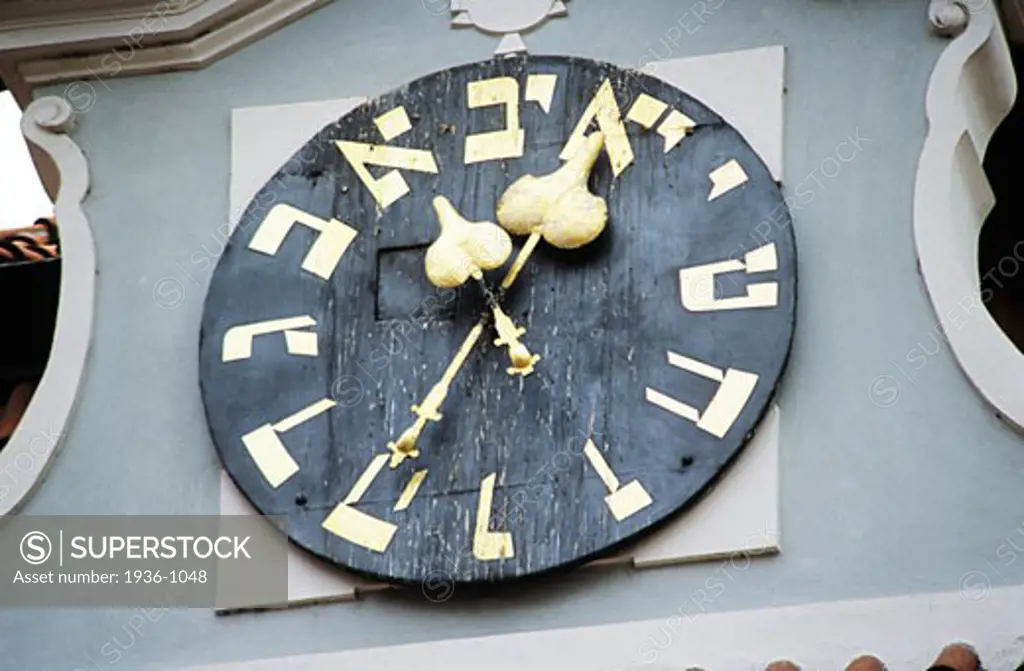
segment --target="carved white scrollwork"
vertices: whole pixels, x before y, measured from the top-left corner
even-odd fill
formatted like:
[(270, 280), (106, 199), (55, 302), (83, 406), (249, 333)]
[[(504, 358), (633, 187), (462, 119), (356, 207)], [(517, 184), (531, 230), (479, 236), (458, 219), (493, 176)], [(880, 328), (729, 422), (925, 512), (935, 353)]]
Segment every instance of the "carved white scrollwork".
[(973, 4), (980, 4), (980, 0), (930, 0), (928, 6), (928, 21), (933, 33), (941, 37), (955, 37), (965, 31), (973, 13)]
[(971, 2), (962, 0), (930, 0), (928, 11), (928, 17), (932, 32), (937, 35), (944, 37), (955, 37), (961, 34), (966, 28), (970, 19), (971, 11)]
[(981, 163), (993, 133), (1012, 108), (1018, 88), (1006, 39), (994, 3), (971, 0), (975, 6), (965, 31), (942, 52), (931, 75), (924, 103), (930, 128), (919, 159), (913, 205), (913, 230), (920, 272), (940, 325), (955, 358), (972, 384), (1001, 417), (1020, 430), (1024, 430), (1024, 395), (1020, 384), (1024, 377), (1024, 357), (987, 311), (980, 290), (976, 237), (995, 202)]
[(475, 27), (480, 31), (503, 36), (494, 53), (501, 55), (526, 52), (527, 47), (520, 33), (539, 26), (549, 18), (567, 16), (567, 9), (563, 1), (557, 0), (516, 0), (511, 2), (507, 0), (451, 0), (450, 9), (452, 16), (452, 25), (456, 27)]
[(0, 501), (0, 521), (20, 508), (44, 478), (60, 445), (73, 411), (82, 380), (91, 339), (94, 310), (94, 283), (96, 263), (93, 235), (81, 204), (89, 190), (89, 174), (85, 156), (68, 134), (74, 126), (75, 114), (63, 98), (50, 96), (36, 100), (25, 110), (21, 123), (22, 131), (27, 140), (48, 154), (60, 172), (60, 188), (55, 204), (55, 218), (60, 229), (61, 253), (61, 272), (57, 320), (49, 360), (30, 403), (9, 441), (0, 453), (0, 472), (17, 474), (16, 478), (7, 478)]

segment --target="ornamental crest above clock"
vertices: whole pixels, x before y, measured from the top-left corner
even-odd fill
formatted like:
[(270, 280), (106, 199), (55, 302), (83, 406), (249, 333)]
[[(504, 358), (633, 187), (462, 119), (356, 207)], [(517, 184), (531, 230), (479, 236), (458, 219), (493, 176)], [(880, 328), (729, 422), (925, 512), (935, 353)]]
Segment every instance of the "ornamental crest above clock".
[(201, 332), (200, 377), (206, 416), (217, 451), (231, 478), (260, 513), (278, 518), (292, 542), (343, 568), (379, 579), (406, 583), (444, 576), (456, 583), (493, 582), (533, 575), (598, 558), (683, 513), (723, 474), (754, 433), (775, 392), (790, 349), (795, 320), (796, 258), (789, 216), (774, 177), (740, 134), (706, 105), (659, 79), (584, 58), (517, 56), (459, 66), (412, 81), (355, 109), (316, 134), (253, 198), (218, 262), (205, 303)]

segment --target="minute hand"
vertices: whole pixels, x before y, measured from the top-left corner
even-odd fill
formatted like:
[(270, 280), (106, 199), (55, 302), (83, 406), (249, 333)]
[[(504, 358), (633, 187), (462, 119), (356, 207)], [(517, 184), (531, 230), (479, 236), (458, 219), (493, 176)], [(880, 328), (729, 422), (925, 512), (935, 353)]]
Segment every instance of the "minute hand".
[[(563, 249), (574, 249), (592, 242), (603, 230), (607, 221), (607, 206), (603, 199), (589, 192), (586, 184), (594, 164), (604, 144), (604, 135), (596, 131), (586, 138), (571, 159), (553, 172), (544, 176), (525, 175), (514, 182), (500, 197), (497, 208), (498, 223), (510, 233), (529, 236), (500, 285), (502, 296), (515, 282), (542, 237), (554, 246)], [(525, 330), (516, 326), (495, 301), (491, 305), (500, 338), (494, 344), (508, 346), (513, 366), (509, 368), (509, 373), (528, 374), (540, 356), (531, 356), (518, 338)]]
[(391, 468), (395, 468), (407, 457), (419, 457), (419, 450), (414, 446), (428, 421), (440, 421), (443, 417), (440, 411), (452, 383), (483, 332), (486, 320), (481, 320), (471, 330), (446, 368), (441, 378), (430, 390), (420, 405), (413, 405), (411, 409), (418, 419), (401, 435), (397, 441), (389, 442), (387, 447), (393, 452), (389, 463)]

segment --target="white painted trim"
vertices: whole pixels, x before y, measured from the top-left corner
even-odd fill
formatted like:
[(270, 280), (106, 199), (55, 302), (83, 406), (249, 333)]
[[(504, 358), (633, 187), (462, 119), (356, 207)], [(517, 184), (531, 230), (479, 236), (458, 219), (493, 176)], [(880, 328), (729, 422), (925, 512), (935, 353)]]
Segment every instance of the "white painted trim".
[(93, 49), (108, 49), (113, 45), (124, 46), (123, 40), (141, 30), (149, 39), (158, 38), (160, 42), (178, 41), (196, 34), (207, 27), (234, 17), (267, 0), (202, 0), (179, 8), (180, 0), (159, 2), (150, 0), (144, 6), (126, 7), (117, 12), (87, 11), (80, 7), (77, 15), (44, 15), (33, 18), (0, 22), (0, 31), (4, 51), (32, 50), (42, 56), (49, 56), (71, 48), (80, 51), (87, 45)]
[(1007, 44), (995, 7), (989, 4), (972, 15), (964, 34), (952, 41), (939, 58), (931, 76), (926, 95), (926, 111), (930, 127), (919, 160), (913, 204), (913, 230), (921, 274), (934, 309), (956, 360), (977, 390), (999, 415), (1017, 428), (1024, 431), (1024, 357), (982, 305), (977, 258), (979, 232), (995, 201), (982, 167), (987, 145), (997, 126), (1010, 111), (1018, 89)]
[(74, 20), (55, 18), (32, 27), (5, 26), (0, 19), (0, 59), (8, 60), (30, 87), (68, 82), (202, 68), (324, 5), (331, 0), (204, 0), (191, 6), (188, 11), (175, 13), (162, 7), (174, 4), (166, 0), (152, 4), (149, 12), (138, 17), (139, 7), (101, 20), (94, 16)]
[[(4, 0), (0, 13), (0, 29), (12, 28), (21, 26), (63, 23), (72, 23), (84, 20), (95, 21), (139, 17), (151, 12), (155, 3), (151, 0), (90, 0), (86, 2), (79, 0)], [(182, 14), (209, 0), (168, 0), (167, 14)]]
[(50, 96), (35, 101), (25, 110), (21, 127), (26, 138), (49, 155), (60, 171), (60, 188), (55, 204), (55, 217), (60, 231), (61, 253), (61, 273), (57, 319), (49, 360), (33, 397), (7, 445), (0, 452), (0, 471), (8, 475), (0, 492), (0, 519), (17, 511), (41, 482), (53, 461), (73, 412), (84, 372), (92, 334), (96, 264), (94, 241), (82, 204), (89, 189), (88, 165), (82, 151), (68, 135), (74, 123), (74, 113), (63, 99)]
[(930, 0), (928, 10), (929, 23), (933, 34), (945, 37), (954, 37), (960, 35), (966, 28), (969, 22), (971, 9), (967, 4), (970, 0)]
[[(190, 667), (180, 671), (370, 671), (378, 669), (420, 669), (424, 671), (519, 671), (526, 669), (558, 669), (562, 671), (675, 671), (691, 668), (760, 671), (773, 659), (792, 659), (808, 671), (843, 669), (855, 656), (865, 653), (876, 654), (891, 669), (926, 669), (944, 645), (958, 640), (973, 643), (988, 671), (1011, 671), (1024, 656), (1024, 637), (1020, 636), (1020, 604), (1024, 602), (1024, 586), (991, 589), (983, 575), (967, 573), (958, 592), (922, 594), (865, 600), (831, 602), (734, 612), (706, 614), (694, 606), (695, 594), (679, 594), (679, 609), (659, 619), (481, 637)], [(729, 569), (736, 583), (709, 573), (708, 583), (723, 585), (722, 598), (745, 578), (738, 566)]]
[[(188, 43), (145, 48), (131, 52), (124, 50), (125, 58), (120, 61), (116, 76), (151, 74), (173, 70), (201, 69), (214, 61), (232, 53), (327, 3), (330, 0), (272, 0), (268, 4)], [(26, 81), (34, 87), (76, 80), (90, 80), (98, 76), (102, 77), (109, 68), (113, 51), (108, 50), (98, 54), (81, 57), (40, 60), (23, 63), (19, 68)]]
[[(448, 3), (448, 8), (452, 16), (450, 25), (454, 28), (463, 28), (471, 26), (484, 33), (503, 36), (495, 50), (495, 55), (505, 55), (528, 52), (528, 48), (520, 33), (534, 30), (552, 18), (563, 17), (569, 13), (563, 1), (555, 0), (518, 0), (512, 3), (505, 0), (458, 0)], [(425, 1), (423, 6), (430, 11)]]

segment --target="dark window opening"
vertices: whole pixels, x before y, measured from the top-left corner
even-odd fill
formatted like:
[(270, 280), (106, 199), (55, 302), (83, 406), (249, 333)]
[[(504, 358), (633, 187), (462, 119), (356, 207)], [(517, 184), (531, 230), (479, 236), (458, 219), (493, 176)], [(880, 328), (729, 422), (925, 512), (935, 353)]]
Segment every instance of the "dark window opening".
[(9, 440), (25, 411), (48, 361), (55, 326), (60, 277), (60, 254), (57, 228), (53, 219), (42, 219), (26, 228), (0, 231), (0, 301), (4, 314), (0, 331), (0, 451)]
[(984, 163), (984, 170), (994, 192), (995, 204), (979, 234), (978, 259), (981, 295), (991, 315), (1019, 350), (1024, 351), (1024, 170), (1020, 170), (1020, 162), (1024, 155), (1024, 76), (1024, 47), (1011, 45), (1011, 54), (1020, 92), (1012, 110), (992, 136)]

